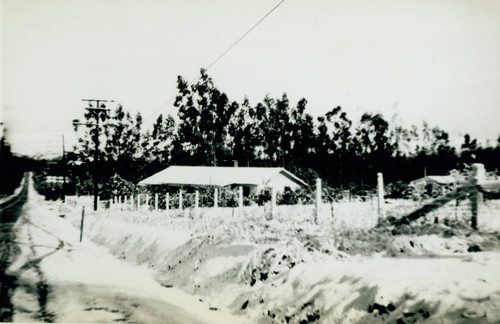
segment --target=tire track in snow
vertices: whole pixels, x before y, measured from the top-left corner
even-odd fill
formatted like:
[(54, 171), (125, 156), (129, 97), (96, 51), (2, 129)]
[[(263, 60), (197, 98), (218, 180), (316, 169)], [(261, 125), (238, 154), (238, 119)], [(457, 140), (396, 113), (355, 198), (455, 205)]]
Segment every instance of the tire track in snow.
[[(33, 320), (51, 323), (57, 320), (57, 314), (49, 309), (48, 304), (53, 297), (54, 289), (50, 286), (46, 276), (41, 267), (41, 262), (47, 258), (62, 250), (71, 252), (73, 247), (70, 243), (66, 242), (46, 228), (38, 221), (36, 224), (32, 216), (33, 210), (30, 210), (29, 205), (18, 216), (20, 225), (24, 227), (27, 241), (23, 242), (17, 242), (12, 238), (13, 246), (20, 250), (19, 246), (23, 245), (27, 247), (24, 253), (24, 263), (14, 271), (12, 277), (16, 285), (12, 290), (11, 295), (16, 288), (23, 288), (26, 293), (32, 296), (35, 296), (34, 300), (38, 305), (32, 310)], [(131, 314), (130, 310), (120, 304), (116, 305), (110, 304), (104, 299), (100, 300), (98, 297), (98, 300), (87, 300), (84, 311), (89, 312), (107, 312), (120, 315), (113, 321), (120, 322), (127, 322)], [(42, 233), (46, 234), (57, 241), (57, 245), (55, 246), (43, 240), (38, 236)], [(12, 306), (9, 298), (9, 317), (0, 321), (12, 321), (13, 309), (17, 306)], [(31, 271), (31, 280), (24, 280), (21, 278), (22, 274)]]
[(45, 258), (53, 254), (64, 245), (59, 244), (54, 250), (40, 257), (37, 257), (32, 234), (30, 229), (28, 227), (28, 236), (30, 244), (29, 248), (31, 252), (31, 259), (27, 262), (20, 268), (20, 272), (27, 271), (31, 269), (35, 272), (38, 278), (38, 281), (36, 285), (38, 297), (39, 312), (38, 319), (39, 319), (45, 322), (54, 322), (55, 314), (48, 312), (47, 307), (47, 302), (50, 289), (46, 281), (45, 275), (43, 273), (40, 268), (40, 262)]
[[(39, 309), (37, 319), (46, 322), (53, 322), (55, 315), (51, 313), (47, 310), (47, 304), (50, 292), (50, 288), (43, 273), (40, 268), (40, 262), (49, 256), (62, 249), (65, 245), (64, 241), (43, 228), (33, 223), (30, 218), (30, 211), (23, 207), (28, 197), (29, 178), (26, 175), (23, 190), (13, 203), (11, 203), (0, 211), (1, 221), (1, 231), (2, 249), (0, 259), (0, 267), (2, 282), (0, 288), (0, 321), (5, 322), (9, 322), (13, 321), (14, 306), (11, 301), (12, 296), (18, 287), (24, 287), (27, 293), (33, 293), (31, 289), (32, 284), (22, 280), (21, 276), (25, 271), (33, 270), (37, 277), (36, 290), (37, 298)], [(27, 243), (16, 242), (16, 234), (13, 227), (18, 221), (27, 226), (28, 243), (30, 254), (27, 261), (16, 271), (6, 274), (6, 271), (21, 252), (20, 246)], [(39, 245), (35, 244), (32, 233), (33, 227), (53, 237), (58, 241), (58, 245), (55, 247)], [(36, 250), (37, 247), (49, 248), (54, 250), (39, 256)]]
[(18, 196), (0, 205), (0, 238), (1, 242), (0, 247), (1, 252), (0, 257), (0, 322), (11, 322), (13, 314), (14, 307), (11, 300), (14, 291), (17, 287), (17, 276), (8, 273), (8, 269), (20, 253), (20, 249), (15, 242), (16, 237), (14, 232), (13, 227), (20, 215), (27, 198), (27, 174), (25, 174), (23, 187)]
[[(1, 282), (0, 285), (0, 322), (8, 322), (12, 321), (13, 309), (13, 305), (11, 299), (13, 292), (17, 286), (17, 280), (16, 276), (13, 276), (6, 273), (10, 265), (10, 259), (13, 258), (13, 245), (11, 239), (6, 239), (3, 238), (1, 246), (0, 267)], [(2, 226), (2, 232), (4, 231), (4, 226)], [(3, 237), (4, 233), (2, 233)]]
[[(38, 303), (39, 309), (38, 319), (39, 319), (45, 322), (54, 322), (55, 315), (47, 310), (47, 304), (49, 297), (50, 289), (45, 276), (40, 267), (40, 263), (46, 258), (54, 254), (64, 248), (65, 242), (55, 235), (32, 222), (30, 218), (29, 213), (25, 213), (23, 220), (28, 227), (27, 231), (29, 243), (29, 247), (31, 254), (31, 258), (19, 269), (18, 276), (23, 272), (32, 269), (38, 278), (38, 281), (36, 285)], [(33, 228), (43, 232), (53, 237), (58, 241), (58, 245), (56, 247), (42, 246), (45, 248), (50, 248), (54, 250), (39, 256), (35, 248), (41, 246), (36, 244), (35, 243), (32, 233)]]

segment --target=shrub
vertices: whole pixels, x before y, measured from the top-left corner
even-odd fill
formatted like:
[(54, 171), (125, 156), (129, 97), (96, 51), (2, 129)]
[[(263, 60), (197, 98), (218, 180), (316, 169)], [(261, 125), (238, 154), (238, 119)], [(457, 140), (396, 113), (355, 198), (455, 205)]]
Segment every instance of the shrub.
[(222, 207), (237, 207), (238, 205), (238, 201), (239, 193), (237, 189), (221, 188), (219, 194), (219, 206)]
[(401, 198), (405, 199), (411, 197), (413, 191), (411, 186), (400, 180), (399, 181), (393, 182), (386, 186), (385, 190), (386, 194), (385, 196), (388, 198), (398, 199)]
[(269, 189), (265, 189), (260, 191), (255, 195), (253, 196), (252, 200), (256, 202), (259, 206), (262, 206), (267, 202), (271, 200), (271, 192)]
[(106, 181), (102, 183), (99, 187), (100, 194), (102, 199), (109, 199), (115, 196), (128, 196), (134, 193), (135, 185), (131, 182), (124, 179), (117, 174), (115, 174)]
[(277, 195), (277, 204), (280, 205), (293, 205), (298, 203), (299, 198), (299, 194), (295, 191), (290, 190), (289, 188), (285, 188), (284, 192), (281, 193)]

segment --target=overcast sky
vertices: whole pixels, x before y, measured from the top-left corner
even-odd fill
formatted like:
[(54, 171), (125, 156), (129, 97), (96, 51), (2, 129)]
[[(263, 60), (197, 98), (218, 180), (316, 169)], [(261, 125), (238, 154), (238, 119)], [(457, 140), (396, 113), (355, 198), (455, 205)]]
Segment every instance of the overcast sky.
[[(254, 105), (268, 94), (276, 98), (286, 91), (293, 105), (304, 96), (309, 102), (307, 111), (315, 117), (340, 104), (354, 120), (363, 112), (381, 112), (388, 119), (397, 112), (406, 124), (421, 124), (423, 119), (446, 130), (454, 137), (468, 132), (474, 137), (496, 140), (500, 132), (500, 1), (491, 0), (469, 1), (454, 0), (410, 1), (335, 0), (321, 1), (286, 0), (274, 12), (208, 71), (219, 89), (227, 93), (230, 99), (241, 102), (246, 95)], [(280, 1), (266, 0), (234, 1), (105, 0), (2, 0), (2, 107), (0, 119), (6, 120), (15, 152), (30, 153), (59, 150), (61, 134), (72, 134), (71, 120), (82, 117), (85, 105), (81, 98), (113, 99), (132, 112), (140, 111), (144, 117), (152, 116), (144, 123), (149, 127), (159, 113), (177, 114), (172, 104), (165, 105), (176, 93), (176, 76), (180, 75), (189, 80), (197, 76), (200, 68), (208, 65)]]

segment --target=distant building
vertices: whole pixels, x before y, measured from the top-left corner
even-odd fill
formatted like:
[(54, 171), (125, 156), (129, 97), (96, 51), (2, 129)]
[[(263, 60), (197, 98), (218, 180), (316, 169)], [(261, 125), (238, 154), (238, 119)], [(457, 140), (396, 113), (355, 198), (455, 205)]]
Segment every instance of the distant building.
[(47, 175), (49, 176), (45, 176), (45, 181), (50, 187), (58, 186), (62, 185), (64, 182), (68, 182), (68, 180), (65, 181), (64, 177), (62, 176), (55, 176)]
[(269, 188), (273, 188), (280, 192), (284, 191), (286, 187), (293, 190), (303, 187), (308, 187), (307, 183), (302, 180), (292, 173), (283, 168), (253, 167), (221, 167), (199, 166), (171, 166), (139, 182), (139, 185), (148, 185), (155, 186), (162, 185), (180, 187), (190, 186), (197, 187), (228, 187), (242, 186), (246, 194), (255, 193), (262, 189)]
[(426, 193), (434, 197), (437, 194), (443, 194), (456, 188), (459, 183), (459, 179), (453, 176), (449, 175), (431, 175), (411, 181), (409, 185), (414, 188), (415, 191), (421, 193)]
[(457, 179), (454, 177), (450, 175), (445, 175), (447, 176), (428, 176), (414, 180), (410, 182), (410, 185), (415, 186), (425, 185), (429, 184), (446, 185), (452, 185), (457, 183)]

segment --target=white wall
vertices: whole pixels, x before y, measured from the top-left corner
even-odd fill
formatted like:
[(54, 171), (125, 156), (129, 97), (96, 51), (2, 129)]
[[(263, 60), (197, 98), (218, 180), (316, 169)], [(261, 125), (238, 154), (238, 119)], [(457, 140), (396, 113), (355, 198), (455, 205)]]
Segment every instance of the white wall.
[(281, 174), (277, 174), (269, 180), (269, 181), (266, 185), (260, 186), (259, 185), (259, 190), (264, 188), (269, 187), (275, 188), (278, 192), (280, 192), (284, 191), (285, 187), (288, 187), (293, 190), (297, 189), (301, 187), (300, 185)]

